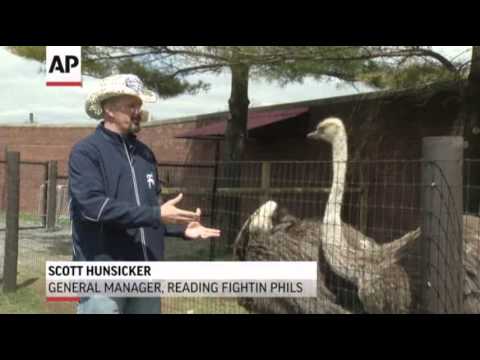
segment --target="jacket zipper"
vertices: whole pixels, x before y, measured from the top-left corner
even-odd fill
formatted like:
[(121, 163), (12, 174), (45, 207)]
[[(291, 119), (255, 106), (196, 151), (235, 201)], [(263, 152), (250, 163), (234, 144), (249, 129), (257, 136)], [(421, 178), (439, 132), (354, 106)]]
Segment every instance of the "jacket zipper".
[[(136, 200), (138, 206), (141, 206), (137, 183), (135, 173), (130, 156), (129, 155), (126, 145), (124, 141), (122, 141), (124, 146), (125, 151), (128, 159), (131, 171), (133, 181), (134, 189)], [(144, 228), (140, 226), (140, 232), (142, 245), (143, 253), (146, 262), (148, 259), (146, 249), (146, 244), (145, 239)]]

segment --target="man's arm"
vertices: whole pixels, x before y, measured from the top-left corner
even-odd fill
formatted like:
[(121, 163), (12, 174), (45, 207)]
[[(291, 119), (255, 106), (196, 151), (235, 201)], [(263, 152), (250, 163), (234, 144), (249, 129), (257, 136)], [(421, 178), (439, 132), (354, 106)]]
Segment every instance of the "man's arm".
[(161, 207), (162, 218), (172, 218), (171, 213), (173, 209), (173, 213), (178, 213), (177, 219), (182, 219), (182, 216), (188, 215), (189, 219), (186, 219), (187, 225), (166, 225), (166, 236), (177, 237), (187, 240), (218, 238), (221, 234), (220, 229), (213, 229), (204, 227), (200, 222), (201, 209), (197, 209), (195, 213), (191, 212), (187, 212), (175, 209), (175, 205), (180, 202), (183, 196), (182, 194), (178, 195), (175, 199), (170, 200), (163, 205), (162, 206), (161, 191), (161, 187), (159, 177), (157, 163), (155, 157), (152, 151), (153, 162), (155, 162), (156, 192), (159, 206)]
[(74, 148), (71, 154), (69, 162), (69, 179), (72, 198), (76, 206), (78, 206), (82, 217), (88, 221), (102, 223), (109, 223), (129, 228), (148, 227), (158, 227), (161, 225), (160, 214), (160, 208), (157, 206), (136, 206), (126, 202), (110, 198), (106, 196), (103, 179), (99, 167), (98, 161), (93, 154), (82, 149)]
[[(180, 238), (185, 240), (189, 239), (185, 236), (185, 232), (187, 225), (165, 224), (165, 235), (169, 237), (173, 237)], [(159, 207), (162, 205), (161, 190), (161, 185), (159, 176), (158, 171), (157, 162), (155, 156), (152, 151), (152, 155), (155, 162), (155, 175), (156, 191)]]

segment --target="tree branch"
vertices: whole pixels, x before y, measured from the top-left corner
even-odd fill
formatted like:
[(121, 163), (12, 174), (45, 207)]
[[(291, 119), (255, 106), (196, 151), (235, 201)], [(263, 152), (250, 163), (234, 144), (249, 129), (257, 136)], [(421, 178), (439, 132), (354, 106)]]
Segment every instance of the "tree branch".
[(436, 60), (442, 64), (447, 70), (453, 73), (457, 73), (458, 71), (454, 64), (442, 55), (438, 53), (431, 50), (425, 49), (420, 49), (416, 51), (420, 52), (419, 53), (432, 58)]
[(90, 60), (94, 61), (113, 60), (124, 59), (129, 58), (140, 57), (150, 55), (158, 54), (158, 52), (143, 52), (145, 53), (130, 54), (126, 54), (114, 56), (109, 56), (97, 58), (91, 58)]
[(210, 69), (225, 67), (229, 66), (229, 64), (212, 64), (208, 65), (203, 65), (186, 68), (180, 69), (171, 74), (167, 75), (167, 77), (174, 77), (181, 74), (184, 74), (201, 70), (205, 70)]
[[(218, 55), (207, 54), (209, 53), (188, 50), (184, 50), (172, 49), (167, 46), (163, 46), (159, 48), (161, 53), (165, 53), (171, 55), (181, 55), (191, 57), (202, 57), (206, 59), (217, 61), (229, 62), (230, 59)], [(158, 50), (158, 47), (154, 47), (157, 48)]]

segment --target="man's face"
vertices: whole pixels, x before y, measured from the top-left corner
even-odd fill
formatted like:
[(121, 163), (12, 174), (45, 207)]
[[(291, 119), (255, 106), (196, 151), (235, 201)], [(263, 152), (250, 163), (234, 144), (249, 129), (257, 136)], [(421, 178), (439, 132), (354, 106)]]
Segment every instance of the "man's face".
[(122, 134), (137, 134), (141, 129), (140, 123), (141, 117), (141, 108), (142, 104), (141, 100), (136, 97), (128, 95), (124, 95), (111, 99), (105, 106), (105, 110), (109, 116), (109, 120), (114, 123)]

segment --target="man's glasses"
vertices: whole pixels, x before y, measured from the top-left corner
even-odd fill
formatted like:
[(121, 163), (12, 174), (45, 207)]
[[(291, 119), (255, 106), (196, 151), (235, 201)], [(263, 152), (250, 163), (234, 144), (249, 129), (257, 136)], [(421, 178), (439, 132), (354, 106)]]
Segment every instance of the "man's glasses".
[(150, 114), (148, 111), (144, 110), (141, 109), (141, 106), (133, 106), (123, 105), (125, 106), (121, 106), (117, 109), (128, 115), (133, 119), (138, 119), (142, 122), (147, 122), (150, 116)]

